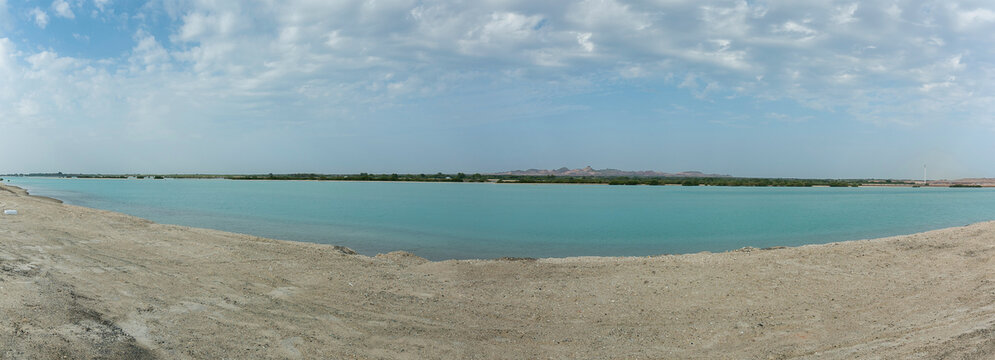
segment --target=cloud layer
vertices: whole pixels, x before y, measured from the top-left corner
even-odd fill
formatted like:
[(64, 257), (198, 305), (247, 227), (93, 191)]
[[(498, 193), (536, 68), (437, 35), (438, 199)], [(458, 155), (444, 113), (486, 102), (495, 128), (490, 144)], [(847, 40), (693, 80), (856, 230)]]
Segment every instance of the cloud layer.
[[(239, 2), (164, 0), (129, 9), (115, 8), (116, 2), (57, 1), (19, 8), (0, 0), (0, 57), (0, 124), (22, 135), (47, 133), (79, 144), (120, 139), (191, 144), (222, 136), (259, 140), (266, 133), (293, 137), (296, 130), (345, 136), (414, 128), (428, 129), (517, 120), (532, 114), (570, 114), (598, 105), (574, 99), (607, 91), (626, 92), (646, 87), (674, 89), (713, 105), (735, 100), (760, 104), (741, 123), (783, 120), (803, 122), (814, 114), (884, 126), (923, 126), (936, 123), (957, 123), (989, 130), (995, 127), (994, 83), (995, 7), (985, 1), (885, 1), (873, 3), (841, 1), (637, 1), (591, 0), (572, 2), (500, 1), (461, 2), (424, 0)], [(100, 40), (72, 24), (86, 20), (112, 24), (131, 39), (126, 52), (70, 52), (57, 43), (45, 44), (25, 32), (61, 30), (54, 37)], [(494, 111), (469, 116), (476, 107)], [(661, 104), (643, 103), (648, 112)], [(801, 110), (780, 110), (784, 103)]]

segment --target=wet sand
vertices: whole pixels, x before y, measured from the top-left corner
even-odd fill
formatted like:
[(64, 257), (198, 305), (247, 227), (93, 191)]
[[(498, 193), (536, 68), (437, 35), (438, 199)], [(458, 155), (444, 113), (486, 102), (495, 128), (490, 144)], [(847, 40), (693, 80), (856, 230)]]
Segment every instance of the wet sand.
[(400, 358), (647, 358), (912, 358), (991, 359), (995, 355), (995, 222), (888, 238), (788, 248), (648, 257), (595, 257), (548, 259), (429, 261), (401, 252), (372, 257), (350, 254), (347, 249), (324, 245), (281, 241), (225, 232), (160, 224), (117, 213), (62, 204), (54, 200), (32, 197), (15, 187), (0, 187), (0, 208), (19, 210), (19, 215), (0, 216), (0, 358)]

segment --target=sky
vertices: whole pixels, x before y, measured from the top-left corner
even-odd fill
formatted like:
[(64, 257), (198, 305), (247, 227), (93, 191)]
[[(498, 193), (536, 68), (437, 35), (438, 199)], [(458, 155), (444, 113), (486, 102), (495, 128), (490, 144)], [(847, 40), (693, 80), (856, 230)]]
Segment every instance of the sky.
[(921, 178), (926, 164), (929, 178), (995, 177), (995, 3), (987, 1), (709, 1), (362, 0), (210, 1), (189, 0), (0, 0), (0, 172), (161, 173), (382, 173), (489, 172), (533, 168), (585, 167), (675, 172), (693, 170), (738, 176), (833, 178)]

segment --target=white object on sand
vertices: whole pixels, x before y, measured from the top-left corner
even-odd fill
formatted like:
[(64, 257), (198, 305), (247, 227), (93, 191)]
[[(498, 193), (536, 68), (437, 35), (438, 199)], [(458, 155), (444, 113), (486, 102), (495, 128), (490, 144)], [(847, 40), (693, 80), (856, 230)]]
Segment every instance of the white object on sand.
[(3, 213), (5, 215), (16, 215), (18, 214), (17, 210), (4, 210)]

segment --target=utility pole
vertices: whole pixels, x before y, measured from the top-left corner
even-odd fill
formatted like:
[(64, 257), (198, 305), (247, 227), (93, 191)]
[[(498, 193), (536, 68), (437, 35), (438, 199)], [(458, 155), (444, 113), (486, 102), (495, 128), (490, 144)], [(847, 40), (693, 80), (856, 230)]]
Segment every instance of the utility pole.
[(923, 181), (924, 185), (928, 185), (926, 178), (926, 164), (924, 164), (923, 167)]

